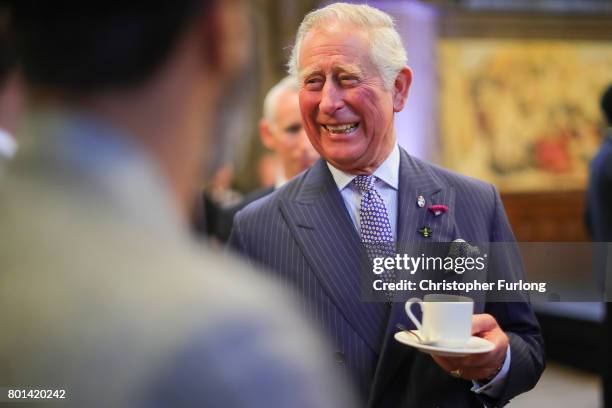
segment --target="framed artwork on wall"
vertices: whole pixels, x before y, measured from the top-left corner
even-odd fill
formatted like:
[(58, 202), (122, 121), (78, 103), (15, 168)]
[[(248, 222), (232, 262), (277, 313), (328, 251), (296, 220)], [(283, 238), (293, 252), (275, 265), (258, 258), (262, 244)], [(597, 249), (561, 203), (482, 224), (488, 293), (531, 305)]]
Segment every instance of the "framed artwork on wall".
[(502, 39), (446, 38), (440, 40), (438, 47), (440, 90), (440, 133), (444, 165), (461, 173), (489, 181), (505, 192), (524, 191), (571, 190), (584, 189), (588, 176), (588, 165), (600, 143), (603, 124), (599, 106), (599, 99), (603, 91), (612, 81), (612, 42), (600, 41), (537, 39)]

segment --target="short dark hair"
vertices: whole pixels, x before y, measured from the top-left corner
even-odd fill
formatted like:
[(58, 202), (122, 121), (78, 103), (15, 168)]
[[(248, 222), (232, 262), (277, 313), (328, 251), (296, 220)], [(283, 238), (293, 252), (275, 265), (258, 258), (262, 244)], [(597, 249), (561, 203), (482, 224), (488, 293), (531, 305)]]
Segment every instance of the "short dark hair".
[(213, 0), (178, 0), (155, 2), (111, 2), (99, 0), (63, 3), (49, 0), (16, 0), (11, 2), (15, 20), (18, 50), (26, 80), (33, 86), (48, 86), (78, 93), (87, 93), (103, 88), (132, 86), (144, 81), (155, 72), (167, 58), (190, 19), (207, 7)]
[(612, 126), (612, 83), (606, 90), (603, 94), (601, 100), (601, 108), (606, 118), (608, 125)]

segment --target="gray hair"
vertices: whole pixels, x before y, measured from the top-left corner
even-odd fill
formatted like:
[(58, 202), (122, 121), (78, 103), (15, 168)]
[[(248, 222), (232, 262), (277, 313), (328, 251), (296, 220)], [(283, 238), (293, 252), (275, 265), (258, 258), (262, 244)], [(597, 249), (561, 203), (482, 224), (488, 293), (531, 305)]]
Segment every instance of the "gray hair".
[(270, 124), (275, 125), (275, 116), (279, 98), (283, 92), (288, 90), (299, 91), (298, 83), (295, 77), (291, 75), (284, 78), (271, 88), (267, 93), (264, 99), (263, 108), (263, 116)]
[(303, 39), (310, 30), (323, 27), (333, 21), (345, 23), (367, 30), (370, 41), (370, 55), (387, 89), (391, 89), (398, 74), (407, 62), (407, 56), (399, 34), (391, 17), (382, 11), (367, 5), (359, 5), (344, 3), (335, 3), (314, 11), (306, 15), (297, 32), (296, 39), (288, 65), (289, 71), (292, 76), (298, 77), (298, 59)]

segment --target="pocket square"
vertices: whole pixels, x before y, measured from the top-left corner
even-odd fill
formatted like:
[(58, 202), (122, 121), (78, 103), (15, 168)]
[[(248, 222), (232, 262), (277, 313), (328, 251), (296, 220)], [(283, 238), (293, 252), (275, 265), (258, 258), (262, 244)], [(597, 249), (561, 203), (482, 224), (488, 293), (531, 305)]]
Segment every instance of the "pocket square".
[[(474, 258), (480, 255), (480, 250), (478, 246), (470, 244), (464, 240), (460, 238), (453, 240), (450, 244), (449, 253), (448, 251), (447, 257), (454, 258)], [(448, 270), (447, 268), (447, 273), (452, 271), (458, 274), (462, 274), (464, 272), (458, 272), (454, 270)]]
[(455, 258), (458, 257), (474, 257), (480, 255), (480, 250), (478, 246), (472, 245), (460, 238), (459, 238), (452, 241), (450, 245), (448, 256)]

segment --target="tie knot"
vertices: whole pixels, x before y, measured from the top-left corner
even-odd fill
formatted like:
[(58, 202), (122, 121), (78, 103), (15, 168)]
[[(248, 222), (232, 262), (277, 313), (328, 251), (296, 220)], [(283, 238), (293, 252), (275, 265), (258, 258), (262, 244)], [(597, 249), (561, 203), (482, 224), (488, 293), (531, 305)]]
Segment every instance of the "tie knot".
[(376, 180), (376, 177), (372, 175), (360, 175), (355, 177), (353, 181), (361, 193), (365, 193), (373, 189), (374, 189), (374, 185)]

